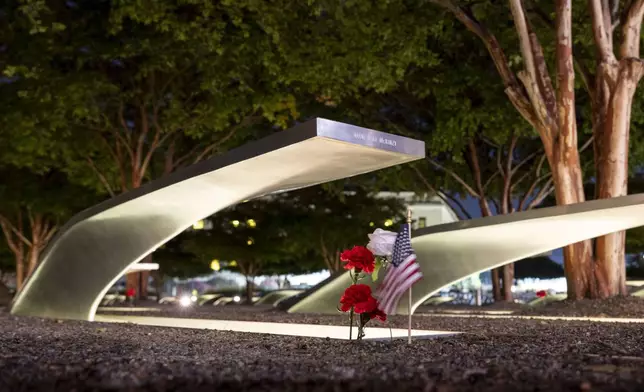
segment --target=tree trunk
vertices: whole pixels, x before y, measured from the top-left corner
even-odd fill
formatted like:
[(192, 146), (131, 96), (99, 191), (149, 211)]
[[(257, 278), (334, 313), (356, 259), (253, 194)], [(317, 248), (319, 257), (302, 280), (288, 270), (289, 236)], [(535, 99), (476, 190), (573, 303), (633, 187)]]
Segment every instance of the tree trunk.
[(15, 255), (16, 265), (16, 292), (18, 292), (22, 289), (24, 282), (24, 257), (21, 255), (17, 254)]
[(499, 271), (502, 269), (498, 268), (494, 268), (491, 272), (492, 282), (493, 294), (493, 298), (495, 302), (501, 302), (503, 299), (501, 292), (501, 288), (500, 275)]
[(506, 302), (513, 302), (513, 294), (512, 289), (514, 281), (514, 264), (509, 264), (502, 267), (503, 274), (503, 300)]
[(253, 281), (252, 276), (246, 276), (246, 284), (247, 282), (246, 289), (246, 305), (253, 305), (254, 289), (254, 285)]
[[(595, 110), (600, 110), (599, 123), (595, 124), (597, 144), (597, 197), (601, 199), (618, 197), (627, 195), (629, 140), (631, 110), (635, 91), (642, 74), (642, 64), (640, 60), (628, 58), (614, 64), (603, 64), (598, 69), (603, 72), (599, 79), (597, 103)], [(595, 245), (595, 277), (597, 281), (597, 295), (602, 298), (620, 295), (627, 295), (625, 272), (625, 232), (618, 232), (597, 238)], [(614, 88), (607, 82), (615, 80)]]
[(24, 276), (24, 280), (27, 280), (31, 276), (38, 265), (39, 258), (40, 254), (40, 245), (35, 244), (34, 242), (34, 246), (30, 250), (28, 254), (28, 258), (26, 275)]
[(164, 277), (163, 275), (160, 271), (156, 270), (155, 271), (151, 271), (151, 275), (153, 279), (153, 284), (156, 292), (157, 300), (156, 298), (157, 303), (161, 298), (163, 289), (164, 281)]
[[(501, 276), (503, 273), (503, 267), (491, 269), (492, 284), (493, 290), (493, 298), (495, 302), (499, 302), (503, 301), (501, 286)], [(478, 200), (481, 213), (482, 217), (489, 217), (493, 215), (488, 202), (484, 196), (479, 195)], [(475, 166), (476, 175), (480, 172), (478, 168), (478, 164), (476, 161)], [(471, 152), (471, 154), (475, 154), (475, 152)], [(476, 155), (472, 155), (473, 159)], [(482, 190), (482, 186), (478, 187)], [(469, 149), (472, 150), (472, 147)]]
[[(555, 185), (555, 193), (558, 205), (565, 205), (579, 203), (585, 201), (583, 186), (582, 173), (577, 147), (566, 146), (560, 142), (555, 144), (555, 152), (551, 166)], [(568, 298), (574, 300), (590, 297), (595, 297), (596, 291), (593, 276), (593, 261), (591, 240), (587, 240), (564, 247), (564, 268), (568, 290)]]

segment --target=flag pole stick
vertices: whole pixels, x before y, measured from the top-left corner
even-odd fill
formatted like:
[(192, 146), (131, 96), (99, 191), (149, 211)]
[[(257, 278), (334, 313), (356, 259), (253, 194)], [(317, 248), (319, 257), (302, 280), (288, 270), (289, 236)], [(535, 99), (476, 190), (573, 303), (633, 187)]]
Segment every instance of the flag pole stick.
[[(412, 287), (409, 288), (408, 303), (408, 344), (411, 344), (412, 340), (411, 330), (412, 320)], [(412, 214), (411, 209), (407, 208), (407, 222), (409, 230), (408, 231), (411, 242), (411, 230)]]

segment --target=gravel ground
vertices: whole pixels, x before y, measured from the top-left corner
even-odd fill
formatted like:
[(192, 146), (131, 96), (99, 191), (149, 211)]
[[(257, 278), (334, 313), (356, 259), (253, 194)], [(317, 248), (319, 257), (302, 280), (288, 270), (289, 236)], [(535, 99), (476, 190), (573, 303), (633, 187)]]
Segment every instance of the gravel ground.
[(479, 307), (464, 305), (451, 305), (447, 304), (443, 305), (421, 307), (418, 312), (425, 313), (436, 313), (447, 312), (456, 310), (461, 311), (465, 310), (472, 313), (480, 313), (486, 311), (512, 311), (516, 314), (527, 315), (560, 316), (589, 317), (613, 317), (640, 318), (644, 317), (644, 298), (634, 297), (624, 297), (622, 298), (612, 298), (604, 300), (584, 300), (572, 302), (567, 300), (548, 303), (544, 305), (530, 306), (512, 303), (497, 303)]
[[(228, 332), (148, 327), (144, 326), (19, 318), (2, 313), (0, 319), (0, 391), (246, 391), (442, 391), (644, 391), (644, 328), (638, 324), (626, 324), (525, 320), (474, 319), (417, 316), (413, 319), (416, 328), (466, 331), (464, 335), (428, 340), (417, 340), (410, 346), (400, 339), (393, 342), (355, 342)], [(183, 316), (246, 320), (283, 321), (334, 324), (347, 322), (344, 318), (335, 316), (289, 315), (272, 310), (227, 306), (183, 312)], [(405, 326), (405, 317), (393, 317), (392, 326)]]
[[(513, 303), (498, 303), (480, 307), (463, 305), (442, 305), (421, 307), (417, 311), (416, 319), (421, 318), (423, 314), (438, 315), (455, 311), (482, 314), (488, 311), (511, 311), (514, 315), (532, 316), (609, 317), (644, 318), (644, 298), (631, 297), (600, 300), (584, 300), (575, 302), (561, 301), (539, 306), (530, 306)], [(111, 313), (120, 314), (173, 317), (203, 318), (271, 321), (280, 322), (286, 321), (290, 322), (334, 324), (345, 320), (334, 315), (315, 315), (287, 314), (270, 306), (202, 306), (187, 309), (171, 305), (156, 306), (148, 302), (145, 306), (158, 308), (158, 312), (110, 312), (109, 308), (105, 308), (100, 313), (107, 314)], [(401, 327), (406, 327), (407, 318), (403, 317), (399, 318), (393, 318), (392, 323)]]

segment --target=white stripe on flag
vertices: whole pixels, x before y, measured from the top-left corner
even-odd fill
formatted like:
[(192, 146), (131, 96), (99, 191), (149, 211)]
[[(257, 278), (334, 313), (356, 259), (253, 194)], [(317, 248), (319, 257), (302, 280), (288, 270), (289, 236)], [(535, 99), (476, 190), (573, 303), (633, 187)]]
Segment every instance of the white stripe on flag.
[(378, 290), (380, 292), (385, 292), (394, 278), (402, 271), (408, 267), (412, 263), (415, 261), (415, 256), (416, 255), (412, 254), (406, 258), (398, 267), (392, 266), (389, 269), (385, 277)]
[(378, 296), (380, 300), (381, 310), (388, 314), (392, 314), (396, 309), (400, 296), (414, 284), (423, 277), (419, 267), (416, 262), (415, 255), (411, 255), (400, 265), (392, 269), (387, 275)]
[(390, 299), (386, 304), (385, 309), (381, 309), (384, 313), (394, 315), (397, 308), (399, 301), (403, 294), (414, 284), (422, 278), (422, 274), (419, 272), (415, 272), (409, 277), (404, 286), (399, 287), (390, 298)]
[(399, 284), (393, 285), (389, 292), (388, 292), (383, 304), (383, 311), (386, 309), (390, 311), (395, 311), (395, 305), (404, 292), (408, 290), (422, 275), (417, 269), (412, 268), (405, 273), (404, 277), (398, 278)]

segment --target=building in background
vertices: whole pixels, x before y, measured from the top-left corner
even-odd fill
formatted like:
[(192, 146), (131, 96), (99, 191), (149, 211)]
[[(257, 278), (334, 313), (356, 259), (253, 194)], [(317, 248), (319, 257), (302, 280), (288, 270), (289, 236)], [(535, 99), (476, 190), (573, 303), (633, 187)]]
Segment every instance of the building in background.
[(397, 198), (403, 202), (407, 208), (411, 209), (412, 215), (412, 229), (420, 229), (429, 226), (455, 222), (459, 220), (454, 211), (441, 199), (438, 196), (425, 194), (417, 194), (413, 192), (379, 192), (376, 197), (385, 198)]

